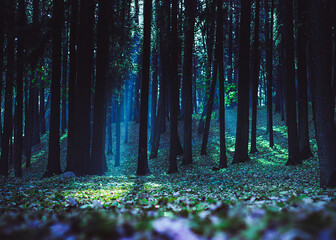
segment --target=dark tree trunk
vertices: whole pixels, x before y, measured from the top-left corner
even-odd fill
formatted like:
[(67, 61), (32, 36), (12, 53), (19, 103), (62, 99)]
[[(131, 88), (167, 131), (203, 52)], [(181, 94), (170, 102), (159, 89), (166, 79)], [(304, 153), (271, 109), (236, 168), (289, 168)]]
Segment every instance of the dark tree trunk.
[(257, 119), (257, 115), (258, 93), (259, 80), (260, 64), (260, 53), (259, 49), (260, 41), (259, 43), (260, 23), (260, 1), (256, 0), (256, 8), (254, 38), (252, 54), (252, 71), (253, 69), (252, 78), (253, 76), (252, 83), (252, 116), (251, 137), (251, 148), (250, 152), (253, 153), (258, 152), (256, 145), (256, 139)]
[[(5, 26), (4, 22), (5, 18), (5, 2), (4, 0), (0, 0), (0, 74), (0, 106), (2, 106), (2, 98), (3, 80), (4, 61), (4, 38)], [(0, 110), (0, 145), (1, 147), (2, 131), (2, 114)]]
[(194, 8), (195, 6), (193, 0), (185, 0), (185, 16), (184, 29), (185, 33), (184, 52), (183, 90), (183, 96), (185, 109), (184, 110), (184, 151), (183, 164), (191, 164), (193, 160), (192, 159), (192, 59), (194, 40), (194, 25), (195, 21), (194, 12)]
[(249, 129), (249, 70), (250, 48), (250, 24), (251, 2), (248, 0), (241, 0), (241, 21), (240, 32), (239, 55), (239, 68), (238, 91), (238, 98), (237, 121), (236, 142), (233, 163), (237, 163), (249, 161), (248, 151)]
[(178, 4), (177, 0), (172, 0), (172, 27), (170, 47), (171, 51), (171, 61), (170, 59), (171, 65), (171, 80), (169, 81), (170, 99), (171, 126), (170, 129), (171, 130), (170, 135), (170, 149), (169, 164), (169, 168), (168, 173), (173, 173), (178, 171), (177, 163), (178, 131), (178, 122), (179, 98), (177, 84), (178, 86), (178, 74), (177, 70), (178, 66), (178, 57), (177, 52), (172, 49), (172, 47), (177, 45), (177, 18)]
[(129, 108), (128, 103), (130, 92), (129, 94), (130, 89), (130, 85), (129, 81), (126, 81), (125, 87), (124, 100), (124, 128), (125, 130), (124, 143), (128, 143), (128, 129), (129, 117), (128, 110)]
[(12, 104), (13, 100), (12, 97), (13, 93), (14, 73), (15, 62), (14, 58), (15, 44), (15, 1), (9, 1), (6, 8), (8, 15), (7, 21), (9, 28), (8, 26), (7, 43), (7, 61), (5, 93), (5, 104), (4, 121), (4, 125), (2, 137), (2, 143), (0, 163), (0, 175), (4, 176), (8, 176), (8, 172), (9, 150), (10, 152), (9, 145), (10, 138), (12, 135)]
[(40, 83), (40, 91), (39, 89), (40, 95), (40, 125), (41, 133), (43, 136), (46, 132), (45, 111), (45, 83), (44, 79), (41, 78)]
[(147, 136), (148, 114), (148, 103), (149, 87), (150, 53), (151, 31), (152, 7), (152, 0), (144, 0), (144, 30), (143, 53), (142, 78), (141, 98), (140, 119), (139, 147), (137, 171), (137, 175), (146, 175), (150, 172), (148, 164), (147, 149)]
[(223, 11), (223, 0), (217, 0), (217, 9), (218, 13), (217, 28), (217, 32), (216, 36), (218, 45), (218, 48), (216, 47), (218, 50), (217, 54), (219, 67), (218, 65), (219, 71), (219, 85), (220, 107), (220, 155), (219, 168), (226, 168), (227, 166), (226, 146), (225, 135), (225, 92), (224, 87), (225, 89), (225, 82), (224, 69), (223, 46), (223, 27), (224, 19), (223, 21), (224, 16)]
[(95, 90), (94, 109), (93, 130), (92, 139), (91, 162), (91, 174), (95, 174), (102, 175), (106, 171), (105, 166), (106, 166), (105, 157), (105, 137), (106, 119), (105, 115), (106, 111), (106, 86), (107, 78), (108, 64), (109, 56), (108, 58), (109, 46), (108, 22), (109, 14), (108, 9), (109, 3), (105, 0), (100, 0), (99, 3), (98, 21), (97, 30), (97, 48), (96, 81)]
[(307, 12), (307, 1), (303, 0), (298, 0), (298, 16), (299, 20), (298, 31), (298, 44), (297, 48), (298, 68), (298, 92), (299, 96), (298, 113), (298, 129), (299, 143), (300, 155), (302, 159), (307, 159), (311, 157), (312, 153), (310, 149), (309, 139), (308, 118), (308, 100), (307, 93), (308, 95), (307, 86), (307, 63), (306, 59), (307, 55), (306, 53), (307, 47), (307, 20), (306, 16)]
[(61, 97), (62, 103), (61, 124), (62, 135), (63, 134), (64, 134), (67, 127), (67, 103), (66, 105), (67, 97), (67, 83), (68, 73), (67, 75), (68, 69), (68, 30), (66, 22), (64, 25), (64, 32), (63, 53), (62, 57), (63, 63), (62, 70), (62, 83), (61, 81), (62, 87), (62, 93)]
[(53, 8), (53, 17), (52, 21), (53, 25), (52, 50), (52, 70), (51, 93), (50, 123), (49, 144), (48, 163), (46, 172), (44, 175), (45, 177), (49, 177), (55, 174), (61, 174), (60, 157), (60, 88), (62, 68), (62, 27), (64, 23), (64, 0), (55, 0)]
[(93, 61), (93, 38), (94, 16), (95, 2), (90, 0), (80, 0), (80, 20), (78, 32), (77, 78), (76, 89), (75, 112), (75, 123), (76, 127), (73, 128), (74, 133), (74, 137), (73, 155), (75, 166), (75, 172), (80, 175), (84, 175), (89, 173), (90, 163), (90, 131), (91, 129), (90, 124), (91, 102), (91, 84)]
[[(272, 6), (271, 7), (271, 11), (269, 14), (269, 1), (267, 0), (265, 1), (266, 7), (266, 12), (267, 16), (266, 23), (266, 66), (267, 88), (267, 110), (268, 118), (267, 116), (268, 122), (267, 120), (268, 124), (269, 142), (271, 148), (275, 147), (274, 146), (273, 129), (273, 104), (272, 100), (273, 96), (273, 25), (274, 19), (273, 14), (274, 4), (274, 0), (271, 1)], [(269, 16), (270, 14), (270, 18), (269, 20)]]
[(286, 78), (286, 106), (288, 130), (288, 144), (289, 156), (286, 165), (296, 165), (301, 163), (301, 160), (299, 150), (299, 145), (297, 129), (296, 107), (295, 80), (295, 74), (294, 51), (294, 46), (293, 23), (293, 4), (291, 0), (285, 0), (285, 39), (286, 71), (287, 71)]
[(159, 73), (158, 65), (158, 61), (159, 57), (157, 45), (158, 43), (158, 39), (156, 39), (156, 44), (153, 51), (153, 67), (152, 86), (152, 95), (151, 122), (151, 135), (150, 140), (151, 138), (151, 143), (153, 143), (154, 135), (154, 129), (155, 123), (157, 116), (157, 104), (158, 84), (158, 71)]
[(107, 114), (106, 118), (107, 130), (107, 154), (110, 155), (113, 153), (113, 147), (112, 142), (113, 144), (112, 137), (112, 106), (110, 98), (108, 96), (108, 101), (107, 99), (108, 105)]
[(121, 117), (122, 101), (121, 96), (119, 96), (116, 103), (117, 108), (116, 111), (116, 146), (115, 163), (115, 167), (119, 167), (120, 165), (120, 155), (121, 131)]
[(201, 118), (198, 125), (198, 134), (199, 134), (203, 133), (204, 129), (204, 118), (206, 115), (209, 101), (210, 89), (211, 81), (211, 77), (213, 58), (214, 33), (215, 29), (215, 18), (213, 13), (214, 13), (216, 9), (216, 5), (215, 2), (213, 2), (207, 1), (206, 30), (206, 45), (207, 59), (206, 80), (207, 78), (205, 85), (205, 92), (203, 100), (203, 103), (204, 107), (202, 113)]
[(218, 64), (218, 58), (216, 54), (214, 61), (212, 80), (212, 84), (211, 82), (209, 101), (207, 105), (207, 112), (205, 126), (203, 134), (202, 144), (201, 151), (201, 155), (206, 155), (207, 153), (207, 149), (208, 139), (210, 127), (211, 117), (213, 106), (215, 91), (217, 78)]
[(75, 145), (74, 141), (76, 136), (74, 135), (76, 126), (76, 113), (75, 115), (76, 107), (75, 101), (76, 99), (76, 70), (77, 62), (76, 55), (77, 57), (76, 51), (77, 33), (78, 11), (78, 0), (71, 0), (71, 12), (70, 35), (70, 41), (69, 48), (70, 52), (69, 59), (69, 89), (68, 106), (69, 110), (68, 123), (68, 135), (67, 158), (67, 171), (74, 171), (75, 169), (74, 149)]
[(321, 187), (336, 187), (336, 150), (335, 146), (336, 142), (335, 130), (333, 117), (334, 111), (332, 104), (333, 93), (331, 84), (332, 82), (332, 37), (330, 19), (331, 12), (329, 6), (321, 1), (310, 0), (311, 14), (311, 20), (312, 57), (313, 61), (312, 68), (313, 95), (314, 103), (314, 113), (318, 150), (320, 170), (320, 183)]
[(232, 0), (230, 0), (229, 3), (230, 18), (229, 27), (229, 35), (228, 52), (228, 73), (228, 83), (231, 84), (233, 83), (232, 77), (233, 69), (233, 63), (232, 59), (233, 51), (233, 14), (233, 5)]
[[(17, 52), (17, 68), (16, 91), (16, 95), (15, 118), (15, 127), (14, 152), (14, 161), (15, 177), (22, 177), (22, 158), (23, 136), (22, 138), (23, 132), (23, 85), (24, 63), (24, 41), (23, 34), (22, 30), (18, 31)], [(18, 19), (18, 26), (20, 30), (25, 26), (26, 22), (26, 13), (24, 0), (19, 0)]]

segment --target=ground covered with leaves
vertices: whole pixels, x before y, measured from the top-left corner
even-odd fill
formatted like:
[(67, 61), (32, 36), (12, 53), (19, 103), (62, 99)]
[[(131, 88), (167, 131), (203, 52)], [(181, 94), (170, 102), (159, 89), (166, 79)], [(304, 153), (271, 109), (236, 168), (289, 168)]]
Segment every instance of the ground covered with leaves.
[[(304, 161), (302, 165), (289, 167), (285, 166), (287, 158), (287, 129), (276, 114), (274, 130), (275, 148), (269, 149), (265, 126), (266, 113), (264, 109), (260, 109), (258, 121), (258, 153), (250, 155), (251, 159), (249, 163), (233, 165), (219, 171), (212, 170), (218, 165), (219, 147), (219, 125), (215, 115), (212, 123), (207, 156), (200, 156), (201, 137), (195, 132), (193, 136), (194, 163), (189, 166), (179, 165), (179, 173), (167, 174), (169, 151), (169, 132), (162, 135), (158, 159), (149, 160), (151, 175), (143, 177), (135, 177), (138, 125), (130, 123), (130, 141), (122, 146), (122, 167), (114, 168), (113, 155), (108, 158), (109, 172), (104, 176), (75, 177), (66, 175), (45, 179), (40, 179), (46, 167), (47, 149), (47, 136), (42, 137), (42, 143), (34, 148), (32, 168), (24, 170), (24, 178), (0, 178), (0, 239), (169, 239), (253, 239), (336, 239), (336, 191), (319, 188), (319, 174), (317, 157)], [(227, 153), (230, 163), (233, 158), (236, 110), (228, 109), (227, 114)], [(62, 138), (62, 165), (65, 166), (66, 134)], [(317, 155), (317, 149), (312, 130), (311, 135), (311, 145), (313, 153)], [(183, 122), (179, 127), (182, 140)], [(193, 128), (197, 129), (197, 118)]]

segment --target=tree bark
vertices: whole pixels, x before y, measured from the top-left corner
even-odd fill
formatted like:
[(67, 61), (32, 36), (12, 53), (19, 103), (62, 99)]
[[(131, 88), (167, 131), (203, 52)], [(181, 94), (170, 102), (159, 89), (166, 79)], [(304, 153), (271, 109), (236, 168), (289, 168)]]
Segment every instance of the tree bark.
[(148, 114), (148, 105), (149, 83), (150, 57), (151, 28), (152, 10), (152, 0), (144, 0), (144, 30), (143, 53), (142, 80), (141, 97), (140, 120), (139, 146), (138, 156), (137, 175), (147, 175), (150, 171), (148, 166), (147, 149), (147, 143), (148, 141), (147, 136)]
[(296, 107), (295, 80), (295, 74), (294, 51), (294, 44), (293, 21), (293, 2), (290, 0), (285, 0), (285, 44), (286, 66), (286, 83), (286, 106), (288, 130), (288, 146), (289, 156), (286, 165), (296, 165), (301, 163), (301, 160), (299, 150), (299, 145), (297, 129)]
[(249, 129), (249, 70), (250, 48), (250, 26), (251, 4), (250, 0), (241, 0), (241, 21), (240, 32), (239, 55), (239, 69), (238, 92), (238, 98), (237, 121), (236, 142), (233, 163), (245, 162), (249, 161), (248, 151)]

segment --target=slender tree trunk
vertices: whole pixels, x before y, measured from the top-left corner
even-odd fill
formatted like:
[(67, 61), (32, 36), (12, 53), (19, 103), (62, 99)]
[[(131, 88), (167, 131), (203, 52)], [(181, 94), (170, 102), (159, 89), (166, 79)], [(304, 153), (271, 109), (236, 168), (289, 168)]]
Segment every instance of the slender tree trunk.
[(113, 153), (112, 136), (112, 106), (110, 98), (108, 96), (108, 101), (107, 99), (108, 105), (107, 114), (106, 118), (107, 130), (107, 154), (110, 155)]
[(67, 171), (74, 171), (75, 169), (74, 149), (75, 145), (74, 141), (75, 141), (76, 116), (75, 112), (76, 110), (76, 70), (77, 62), (76, 55), (77, 57), (76, 50), (77, 34), (78, 12), (78, 0), (71, 0), (71, 12), (70, 35), (70, 41), (69, 48), (70, 52), (69, 59), (69, 89), (68, 106), (69, 110), (68, 123), (68, 135), (67, 158)]
[(287, 70), (286, 79), (286, 106), (288, 130), (288, 144), (289, 156), (286, 165), (296, 165), (301, 163), (301, 160), (299, 150), (299, 145), (297, 129), (296, 107), (295, 84), (295, 74), (294, 51), (294, 46), (293, 23), (293, 6), (291, 0), (285, 0), (285, 43), (286, 65), (286, 72)]
[(266, 34), (267, 32), (266, 41), (266, 66), (267, 88), (267, 105), (268, 123), (269, 143), (271, 148), (273, 148), (274, 144), (273, 131), (273, 100), (272, 102), (273, 94), (273, 40), (273, 25), (274, 19), (273, 14), (274, 4), (274, 0), (271, 1), (272, 7), (271, 5), (270, 20), (270, 25), (269, 22), (269, 5), (268, 7), (269, 2), (270, 1), (266, 0), (266, 12), (267, 16), (266, 23)]
[(119, 96), (116, 103), (117, 108), (116, 111), (116, 146), (115, 163), (115, 167), (119, 167), (120, 165), (120, 154), (121, 132), (121, 112), (122, 106), (121, 108), (122, 102), (121, 96)]
[(62, 110), (61, 117), (62, 121), (61, 122), (61, 126), (62, 134), (64, 134), (65, 130), (67, 127), (67, 103), (66, 105), (67, 97), (67, 91), (68, 65), (68, 28), (66, 22), (64, 25), (64, 35), (63, 50), (63, 54), (62, 58), (63, 62), (62, 70), (62, 83), (61, 81), (62, 87), (62, 93), (61, 97), (62, 101)]
[(307, 82), (307, 63), (306, 59), (307, 55), (306, 53), (307, 47), (307, 22), (306, 18), (307, 10), (307, 1), (303, 0), (298, 0), (298, 15), (299, 20), (298, 33), (298, 44), (297, 48), (298, 68), (298, 90), (299, 97), (298, 112), (298, 128), (299, 144), (300, 154), (302, 159), (307, 159), (311, 157), (312, 153), (310, 149), (309, 137), (308, 122), (308, 100), (307, 93), (308, 95)]
[[(17, 72), (16, 87), (16, 91), (17, 95), (16, 95), (15, 118), (15, 123), (14, 156), (14, 161), (15, 177), (22, 177), (22, 158), (23, 136), (22, 138), (23, 132), (23, 85), (24, 63), (24, 41), (23, 34), (22, 30), (18, 30), (17, 53)], [(19, 6), (18, 15), (19, 13), (18, 21), (18, 25), (20, 29), (24, 27), (26, 23), (26, 13), (24, 0), (19, 0)]]
[(225, 86), (224, 79), (225, 81), (224, 70), (223, 45), (223, 22), (224, 24), (223, 15), (223, 0), (218, 0), (217, 3), (218, 18), (217, 23), (217, 32), (216, 36), (218, 44), (218, 52), (217, 54), (219, 67), (218, 65), (219, 71), (219, 84), (220, 106), (220, 155), (219, 168), (226, 168), (227, 166), (226, 146), (225, 135)]
[(49, 177), (55, 174), (61, 174), (60, 157), (60, 88), (62, 68), (62, 27), (64, 23), (64, 0), (55, 0), (53, 8), (53, 27), (52, 50), (52, 70), (51, 93), (50, 123), (49, 143), (49, 147), (48, 162), (46, 173), (44, 175), (45, 177)]
[(142, 80), (141, 97), (140, 120), (139, 146), (138, 157), (137, 175), (147, 175), (150, 171), (148, 166), (147, 147), (147, 143), (148, 141), (147, 136), (148, 114), (148, 105), (149, 83), (150, 57), (151, 28), (152, 10), (152, 0), (144, 0), (144, 30), (143, 53)]
[[(0, 74), (1, 72), (0, 79), (0, 106), (2, 106), (2, 97), (3, 83), (3, 79), (4, 61), (4, 40), (5, 26), (4, 22), (5, 18), (5, 2), (4, 0), (0, 0)], [(2, 131), (2, 114), (0, 110), (0, 145), (1, 147)]]
[(238, 98), (237, 121), (236, 142), (233, 163), (237, 163), (249, 161), (248, 151), (249, 129), (249, 70), (250, 48), (250, 24), (251, 2), (248, 0), (241, 0), (241, 20), (240, 33), (239, 56), (239, 69), (238, 92)]
[(154, 135), (155, 122), (157, 117), (157, 103), (158, 83), (158, 71), (159, 73), (158, 64), (158, 60), (159, 56), (157, 47), (158, 41), (158, 39), (156, 39), (156, 44), (153, 51), (153, 68), (152, 87), (152, 108), (151, 117), (152, 115), (151, 122), (151, 143), (153, 143)]
[(97, 56), (96, 73), (97, 75), (95, 88), (94, 111), (92, 143), (91, 158), (91, 174), (96, 174), (100, 175), (104, 174), (106, 165), (105, 158), (105, 135), (106, 119), (105, 115), (106, 111), (106, 86), (107, 78), (108, 64), (109, 56), (108, 58), (109, 47), (108, 20), (109, 16), (108, 7), (108, 2), (105, 0), (101, 0), (99, 2), (98, 22), (97, 29)]
[(184, 60), (183, 85), (184, 105), (185, 103), (184, 116), (184, 151), (183, 164), (191, 164), (193, 160), (192, 159), (192, 59), (194, 40), (194, 25), (195, 21), (194, 10), (194, 4), (193, 0), (185, 0), (185, 16), (184, 29), (185, 33), (184, 54)]
[(8, 176), (8, 172), (9, 150), (10, 152), (9, 145), (10, 137), (12, 136), (11, 131), (12, 133), (12, 106), (13, 98), (12, 100), (14, 77), (14, 71), (15, 61), (14, 57), (15, 45), (15, 1), (9, 1), (6, 6), (8, 17), (7, 25), (12, 27), (8, 28), (7, 41), (7, 61), (5, 93), (5, 104), (4, 121), (4, 125), (2, 137), (2, 144), (0, 162), (0, 175), (4, 176)]
[(259, 80), (260, 66), (260, 53), (259, 49), (260, 41), (259, 43), (260, 23), (260, 1), (256, 0), (256, 6), (255, 25), (254, 40), (253, 44), (252, 59), (252, 66), (253, 71), (252, 75), (253, 79), (252, 90), (252, 116), (251, 137), (251, 148), (250, 152), (253, 153), (258, 152), (256, 144), (256, 140), (257, 120), (257, 115), (258, 93)]
[(173, 46), (176, 46), (177, 42), (177, 18), (178, 4), (178, 0), (173, 0), (172, 5), (172, 28), (170, 45), (171, 61), (170, 59), (171, 65), (171, 80), (169, 81), (170, 99), (171, 126), (170, 129), (171, 130), (170, 134), (170, 149), (169, 164), (169, 168), (168, 173), (173, 173), (178, 171), (177, 162), (177, 158), (178, 126), (178, 118), (179, 102), (178, 89), (175, 87), (178, 85), (177, 66), (178, 57), (177, 52), (173, 50)]

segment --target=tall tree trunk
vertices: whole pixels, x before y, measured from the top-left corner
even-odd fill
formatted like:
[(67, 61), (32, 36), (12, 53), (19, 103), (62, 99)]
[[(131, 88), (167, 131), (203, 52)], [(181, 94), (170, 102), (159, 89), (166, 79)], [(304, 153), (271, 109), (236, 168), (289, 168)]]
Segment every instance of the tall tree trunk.
[(259, 49), (260, 41), (259, 43), (260, 23), (260, 1), (256, 0), (256, 8), (254, 38), (252, 54), (252, 68), (253, 72), (252, 74), (253, 80), (252, 78), (253, 83), (252, 86), (252, 116), (251, 137), (251, 148), (250, 152), (253, 153), (258, 152), (256, 145), (256, 141), (257, 119), (257, 115), (258, 93), (259, 80), (260, 66), (260, 53)]
[(217, 54), (219, 67), (219, 84), (220, 106), (220, 155), (219, 168), (226, 168), (227, 166), (226, 146), (225, 135), (225, 86), (224, 79), (225, 81), (224, 70), (223, 45), (223, 27), (224, 19), (223, 21), (224, 16), (223, 11), (223, 0), (218, 0), (217, 3), (218, 18), (217, 23), (217, 32), (216, 36), (218, 44), (218, 52)]
[[(15, 118), (15, 123), (14, 156), (14, 161), (15, 177), (22, 177), (22, 155), (23, 139), (22, 134), (23, 136), (23, 85), (24, 63), (24, 41), (23, 34), (22, 30), (18, 31), (17, 52), (17, 70), (16, 91), (17, 95), (16, 95)], [(21, 29), (25, 26), (26, 22), (26, 13), (24, 0), (19, 0), (18, 19), (18, 27)]]
[[(274, 0), (271, 1), (272, 6), (271, 7), (271, 11), (269, 14), (269, 1), (267, 0), (265, 1), (266, 7), (266, 12), (267, 16), (266, 23), (266, 32), (267, 36), (266, 37), (266, 66), (267, 88), (267, 105), (268, 123), (269, 143), (271, 148), (273, 148), (274, 144), (273, 129), (273, 100), (272, 102), (273, 94), (273, 40), (273, 25), (274, 19), (273, 14), (274, 4)], [(270, 18), (269, 20), (269, 16), (270, 14)]]
[(106, 111), (106, 88), (108, 65), (109, 40), (108, 27), (109, 3), (105, 0), (101, 0), (99, 2), (98, 22), (97, 29), (97, 47), (96, 82), (95, 89), (94, 110), (92, 143), (91, 158), (91, 174), (95, 174), (102, 175), (107, 170), (103, 168), (106, 166), (105, 157), (105, 137), (106, 119), (105, 115)]
[(91, 99), (91, 87), (93, 52), (93, 38), (94, 16), (95, 2), (90, 0), (80, 0), (80, 20), (78, 32), (77, 75), (76, 92), (75, 109), (75, 121), (76, 127), (73, 128), (74, 134), (74, 142), (73, 151), (75, 167), (75, 172), (80, 175), (84, 175), (89, 173), (90, 163), (90, 135), (91, 126), (90, 128)]
[(120, 151), (121, 145), (120, 147), (121, 141), (121, 118), (122, 100), (120, 95), (116, 101), (116, 138), (116, 146), (115, 163), (115, 167), (119, 167), (120, 165)]
[(298, 68), (298, 92), (299, 96), (298, 113), (298, 128), (299, 144), (300, 154), (302, 159), (307, 159), (311, 157), (312, 153), (310, 149), (309, 137), (308, 122), (308, 100), (307, 93), (308, 95), (307, 82), (307, 63), (306, 59), (307, 55), (307, 20), (306, 16), (307, 12), (307, 1), (303, 0), (298, 0), (298, 16), (299, 20), (298, 29), (298, 44), (297, 48)]
[(150, 53), (151, 31), (152, 7), (152, 0), (144, 0), (144, 29), (143, 54), (142, 77), (141, 100), (140, 116), (140, 120), (139, 147), (138, 156), (137, 175), (147, 175), (150, 171), (148, 166), (147, 147), (147, 143), (148, 141), (147, 136), (148, 114), (148, 103), (149, 87)]
[(294, 51), (294, 44), (293, 21), (293, 2), (290, 0), (285, 0), (285, 43), (286, 65), (286, 72), (287, 70), (286, 79), (286, 106), (288, 130), (288, 144), (289, 156), (286, 165), (296, 165), (301, 163), (301, 160), (299, 150), (299, 145), (297, 129), (296, 107), (295, 80), (295, 74)]
[(52, 18), (53, 26), (52, 51), (52, 70), (51, 93), (50, 123), (49, 144), (48, 163), (46, 172), (44, 175), (45, 177), (49, 177), (55, 174), (61, 174), (60, 157), (60, 87), (62, 71), (62, 27), (64, 23), (64, 0), (55, 0), (53, 8), (53, 20)]
[(64, 133), (66, 128), (67, 128), (67, 103), (66, 105), (67, 97), (67, 92), (68, 64), (68, 29), (67, 24), (65, 21), (64, 27), (63, 52), (62, 61), (63, 59), (62, 74), (62, 83), (61, 81), (62, 87), (62, 94), (61, 96), (62, 102), (61, 125), (62, 134)]
[(12, 135), (12, 105), (13, 99), (12, 97), (13, 93), (14, 73), (15, 61), (14, 57), (15, 45), (15, 1), (8, 1), (6, 6), (8, 16), (7, 20), (8, 26), (7, 41), (7, 61), (5, 93), (5, 104), (4, 121), (4, 125), (2, 137), (2, 144), (0, 162), (0, 175), (4, 176), (8, 176), (8, 169), (9, 153), (10, 149), (9, 142)]
[(66, 169), (69, 171), (74, 171), (75, 169), (74, 149), (75, 145), (74, 140), (75, 142), (75, 138), (76, 118), (76, 113), (75, 115), (76, 107), (76, 77), (77, 73), (76, 72), (77, 60), (76, 55), (77, 57), (76, 50), (77, 34), (78, 12), (78, 0), (71, 0), (71, 12), (70, 35), (70, 41), (69, 48), (70, 52), (69, 59), (69, 89), (68, 106), (69, 110), (68, 123), (68, 135), (67, 158), (67, 165)]
[(238, 91), (238, 98), (237, 121), (236, 142), (233, 163), (237, 163), (249, 161), (248, 151), (249, 129), (249, 70), (250, 48), (250, 26), (251, 4), (250, 0), (241, 0), (241, 21), (240, 32), (239, 55), (239, 68)]
[[(4, 22), (5, 18), (5, 2), (4, 0), (0, 0), (0, 74), (0, 106), (2, 106), (2, 98), (3, 80), (4, 61), (4, 40), (5, 26)], [(2, 131), (2, 114), (0, 110), (0, 145), (1, 147)]]
[(194, 25), (195, 21), (194, 10), (194, 4), (193, 0), (185, 0), (185, 17), (184, 28), (185, 34), (184, 53), (184, 57), (183, 88), (183, 92), (185, 108), (184, 111), (184, 151), (183, 164), (191, 164), (193, 160), (192, 159), (192, 59), (194, 40)]
[(177, 18), (178, 4), (178, 0), (173, 0), (172, 5), (172, 28), (170, 46), (171, 60), (170, 58), (171, 66), (171, 80), (169, 81), (170, 99), (171, 126), (170, 129), (171, 130), (170, 135), (170, 149), (169, 164), (169, 168), (168, 173), (173, 173), (178, 171), (177, 162), (177, 158), (178, 126), (178, 119), (179, 101), (178, 90), (176, 87), (178, 84), (178, 74), (177, 70), (178, 66), (178, 57), (177, 52), (173, 50), (173, 46), (176, 46), (177, 42)]
[(318, 150), (320, 170), (320, 183), (321, 187), (336, 187), (336, 147), (335, 149), (336, 140), (334, 122), (334, 110), (332, 104), (332, 100), (333, 96), (331, 84), (332, 80), (332, 37), (330, 19), (331, 12), (330, 9), (326, 2), (310, 0), (311, 14), (311, 20), (312, 57), (313, 61), (312, 68), (313, 95), (314, 103), (314, 113)]
[(112, 106), (111, 101), (109, 96), (107, 99), (108, 104), (106, 120), (107, 128), (107, 154), (110, 155), (113, 153), (112, 147), (113, 149), (112, 140)]

